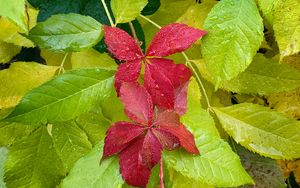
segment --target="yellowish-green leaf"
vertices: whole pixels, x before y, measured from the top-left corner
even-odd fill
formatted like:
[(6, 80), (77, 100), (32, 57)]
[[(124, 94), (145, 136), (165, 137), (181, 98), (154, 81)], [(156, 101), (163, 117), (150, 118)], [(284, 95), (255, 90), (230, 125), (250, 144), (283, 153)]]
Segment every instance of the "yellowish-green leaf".
[(129, 22), (133, 20), (139, 15), (143, 8), (147, 5), (148, 1), (146, 0), (112, 0), (111, 2), (111, 6), (115, 19), (116, 24), (120, 23), (124, 23)]
[(279, 0), (278, 4), (275, 10), (274, 11), (273, 30), (274, 28), (275, 37), (277, 41), (280, 51), (281, 57), (288, 56), (293, 54), (297, 54), (300, 50), (300, 4), (299, 0)]
[(47, 130), (45, 126), (39, 128), (27, 137), (19, 141), (12, 146), (9, 151), (9, 155), (5, 165), (5, 181), (8, 187), (54, 187), (58, 185), (61, 178), (65, 175), (65, 171), (61, 160), (57, 154), (53, 144), (52, 139)]
[(300, 123), (293, 119), (287, 117), (282, 114), (263, 106), (249, 103), (244, 103), (223, 108), (213, 108), (222, 125), (228, 134), (234, 138), (236, 142), (247, 148), (264, 156), (276, 159), (292, 159), (300, 157)]
[(91, 49), (80, 51), (82, 52), (76, 52), (72, 53), (71, 58), (72, 68), (92, 67), (96, 67), (109, 68), (116, 70), (117, 69), (117, 65), (113, 59), (106, 53), (100, 53), (96, 50), (92, 48)]
[(203, 28), (208, 31), (207, 35), (203, 37), (202, 42), (201, 51), (209, 72), (211, 74), (213, 82), (218, 88), (222, 82), (233, 78), (246, 69), (250, 64), (263, 39), (263, 26), (262, 19), (257, 8), (254, 0), (222, 0), (216, 4), (208, 15)]
[(0, 80), (1, 84), (0, 91), (0, 109), (12, 107), (16, 105), (20, 100), (23, 95), (28, 91), (38, 86), (52, 78), (56, 71), (58, 67), (42, 65), (37, 63), (31, 62), (15, 62), (7, 69), (0, 71)]
[(25, 18), (26, 16), (25, 4), (25, 0), (9, 0), (11, 1), (4, 0), (0, 0), (0, 8), (1, 6), (0, 12), (0, 16), (2, 16), (9, 19), (14, 22), (17, 26), (19, 26), (22, 31), (27, 31), (28, 29), (26, 26)]
[(21, 47), (15, 45), (0, 41), (0, 63), (7, 63), (9, 61), (17, 54), (21, 51)]
[[(60, 66), (64, 58), (65, 54), (64, 52), (55, 52), (49, 51), (45, 49), (41, 49), (41, 57), (45, 60), (47, 65), (54, 66)], [(71, 69), (71, 53), (69, 53), (66, 58), (65, 60), (64, 67), (66, 69)]]

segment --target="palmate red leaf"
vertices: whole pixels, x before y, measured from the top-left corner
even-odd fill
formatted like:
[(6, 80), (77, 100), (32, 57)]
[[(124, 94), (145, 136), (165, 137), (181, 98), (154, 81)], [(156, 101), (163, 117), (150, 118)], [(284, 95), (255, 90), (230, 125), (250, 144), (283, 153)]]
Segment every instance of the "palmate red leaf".
[(178, 23), (174, 23), (166, 26), (160, 29), (160, 31), (156, 34), (151, 43), (147, 51), (146, 55), (149, 56), (159, 56), (161, 57), (170, 55), (179, 52), (181, 52), (188, 48), (202, 36), (206, 34), (208, 32), (186, 26), (188, 25)]
[(180, 115), (184, 115), (186, 113), (187, 107), (187, 94), (189, 81), (186, 82), (175, 89), (175, 99), (174, 110)]
[(139, 59), (132, 61), (128, 61), (119, 65), (118, 69), (115, 75), (115, 87), (118, 94), (122, 83), (127, 82), (132, 82), (137, 83), (138, 78), (140, 73), (142, 63), (140, 59)]
[(139, 85), (136, 83), (123, 83), (120, 89), (120, 98), (125, 107), (125, 112), (129, 118), (138, 123), (148, 126), (152, 123), (153, 111), (153, 105), (152, 100), (150, 95), (144, 87)]
[(140, 137), (128, 146), (125, 150), (120, 153), (120, 159), (119, 161), (121, 174), (126, 183), (132, 186), (142, 187), (146, 187), (147, 184), (150, 176), (151, 170), (146, 167), (143, 163), (142, 160), (141, 151), (143, 147), (144, 139), (144, 137)]
[(175, 111), (171, 110), (166, 110), (162, 111), (158, 111), (157, 113), (154, 121), (154, 125), (163, 126), (179, 126), (180, 124), (180, 118), (178, 114)]
[(107, 157), (115, 154), (120, 152), (122, 150), (127, 147), (130, 142), (140, 135), (145, 131), (145, 127), (140, 126), (132, 123), (126, 122), (117, 122), (108, 129), (106, 135), (104, 148), (103, 155), (103, 159)]
[(131, 36), (127, 33), (119, 28), (107, 26), (103, 26), (104, 32), (104, 38), (109, 50), (117, 59), (121, 60), (130, 61), (140, 59), (144, 56), (139, 47)]
[(160, 129), (171, 133), (176, 136), (179, 140), (180, 141), (180, 145), (187, 151), (190, 153), (195, 154), (199, 154), (199, 151), (196, 146), (195, 143), (194, 137), (191, 132), (188, 131), (183, 124), (180, 124), (180, 126), (175, 126), (177, 127), (171, 126), (161, 126)]
[(179, 147), (180, 146), (180, 142), (178, 138), (176, 136), (169, 132), (164, 130), (158, 129), (153, 129), (152, 131), (153, 133), (158, 139), (162, 145), (164, 149), (169, 150), (173, 150)]

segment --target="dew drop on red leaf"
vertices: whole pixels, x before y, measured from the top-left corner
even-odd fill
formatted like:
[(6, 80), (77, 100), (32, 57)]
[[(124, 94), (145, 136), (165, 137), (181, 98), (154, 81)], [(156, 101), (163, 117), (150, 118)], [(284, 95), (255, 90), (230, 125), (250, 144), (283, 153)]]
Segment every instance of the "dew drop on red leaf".
[(128, 116), (128, 117), (134, 121), (144, 125), (149, 125), (152, 123), (153, 109), (153, 105), (152, 100), (150, 95), (144, 87), (139, 85), (136, 83), (123, 83), (120, 89), (120, 98), (125, 108), (125, 112)]
[(104, 39), (109, 51), (118, 59), (121, 60), (130, 61), (140, 59), (143, 57), (143, 54), (133, 38), (127, 33), (119, 28), (107, 26), (103, 26), (104, 30)]
[(151, 43), (147, 51), (147, 56), (167, 56), (175, 53), (184, 51), (188, 48), (202, 36), (206, 34), (208, 32), (201, 30), (186, 26), (188, 25), (177, 23), (172, 23), (160, 29), (160, 31), (156, 34)]

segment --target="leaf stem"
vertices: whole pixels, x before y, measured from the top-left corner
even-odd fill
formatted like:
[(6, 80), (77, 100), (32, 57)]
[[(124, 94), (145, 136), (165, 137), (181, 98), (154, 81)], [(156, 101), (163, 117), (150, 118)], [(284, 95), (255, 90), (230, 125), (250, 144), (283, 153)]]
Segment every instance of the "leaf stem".
[(65, 62), (67, 57), (69, 53), (65, 53), (65, 54), (61, 63), (59, 67), (59, 71), (58, 74), (64, 73), (65, 72), (64, 67)]
[[(193, 61), (189, 59), (185, 52), (182, 52), (182, 54), (186, 60), (186, 63), (185, 64), (191, 68), (194, 75), (196, 79), (199, 84), (206, 101), (208, 107), (208, 111), (209, 110), (213, 109), (210, 107), (212, 107), (209, 100), (207, 93), (202, 81), (201, 81), (200, 77), (191, 63), (192, 61), (193, 63)], [(144, 19), (158, 28), (161, 29), (161, 26), (156, 23), (150, 19), (142, 15), (139, 16)]]
[(164, 188), (164, 184), (163, 177), (164, 176), (163, 173), (163, 159), (161, 156), (160, 163), (160, 188)]
[(101, 0), (103, 6), (105, 10), (107, 16), (109, 20), (111, 26), (114, 27), (115, 27), (115, 24), (114, 24), (111, 16), (107, 6), (105, 2), (105, 0)]

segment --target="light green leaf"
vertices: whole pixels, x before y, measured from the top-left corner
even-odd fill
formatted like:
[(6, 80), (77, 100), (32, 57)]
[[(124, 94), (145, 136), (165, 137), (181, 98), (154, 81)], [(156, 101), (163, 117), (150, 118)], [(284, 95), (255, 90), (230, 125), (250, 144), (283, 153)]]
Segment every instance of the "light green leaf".
[(28, 137), (15, 143), (9, 150), (9, 155), (5, 165), (5, 181), (8, 187), (54, 187), (59, 184), (61, 178), (65, 175), (65, 171), (62, 163), (54, 148), (51, 137), (50, 137), (45, 126), (39, 128)]
[(52, 80), (28, 92), (10, 115), (3, 120), (10, 121), (21, 122), (31, 124), (42, 124), (60, 122), (70, 120), (87, 111), (94, 105), (96, 101), (109, 97), (113, 88), (114, 72), (115, 71), (97, 68), (89, 68), (85, 69), (78, 69), (70, 71), (58, 76)]
[(297, 54), (300, 50), (300, 4), (299, 0), (279, 0), (275, 10), (274, 11), (273, 30), (274, 28), (275, 37), (277, 41), (280, 51), (280, 55), (284, 57), (284, 56), (288, 56), (293, 54)]
[(72, 53), (71, 58), (72, 69), (78, 68), (89, 67), (99, 67), (111, 69), (115, 70), (117, 69), (117, 65), (113, 59), (106, 53), (101, 53), (96, 50), (92, 48), (90, 49)]
[(147, 5), (148, 1), (146, 0), (112, 0), (111, 3), (112, 12), (113, 12), (115, 19), (116, 24), (120, 23), (124, 23), (129, 22), (133, 20), (139, 15), (143, 8)]
[(223, 108), (213, 108), (222, 125), (228, 134), (234, 138), (236, 142), (247, 148), (264, 156), (276, 159), (292, 159), (300, 157), (300, 124), (295, 120), (287, 117), (282, 114), (265, 107), (259, 105), (248, 103), (244, 103)]
[(229, 80), (235, 77), (249, 66), (260, 45), (263, 40), (263, 24), (254, 0), (222, 0), (215, 5), (209, 14), (204, 24), (204, 29), (208, 31), (208, 35), (204, 36), (202, 42), (201, 51), (209, 72), (211, 75), (217, 88), (222, 81)]
[(72, 169), (67, 177), (63, 181), (62, 188), (95, 188), (97, 187), (102, 188), (118, 188), (122, 187), (123, 183), (124, 183), (119, 172), (119, 165), (117, 157), (110, 157), (106, 159), (100, 163), (102, 156), (103, 146), (103, 142), (99, 143), (101, 144), (97, 144), (89, 154), (79, 160)]
[[(284, 177), (281, 169), (277, 163), (276, 160), (271, 160), (273, 159), (263, 157), (257, 154), (251, 152), (242, 147), (242, 146), (235, 144), (234, 148), (235, 147), (241, 159), (243, 166), (254, 180), (256, 185), (256, 187), (261, 188), (265, 187), (272, 188), (286, 188), (285, 179)], [(254, 186), (241, 186), (244, 188), (251, 188)]]
[(43, 22), (38, 23), (29, 33), (28, 38), (40, 47), (43, 48), (54, 51), (77, 51), (88, 48), (96, 44), (101, 40), (102, 36), (102, 29), (101, 24), (92, 18), (88, 16), (78, 15), (80, 14), (69, 13), (71, 14), (59, 14), (51, 16), (50, 18)]
[(0, 150), (0, 187), (2, 188), (6, 188), (6, 186), (4, 180), (4, 164), (7, 158), (8, 153), (8, 149), (4, 147), (1, 147)]
[(268, 29), (272, 30), (272, 28), (274, 17), (273, 12), (279, 1), (277, 0), (257, 0), (257, 3), (260, 10), (261, 11), (265, 21), (266, 25), (268, 28)]
[(21, 51), (21, 47), (17, 46), (13, 44), (8, 43), (0, 41), (0, 63), (6, 63), (10, 61), (13, 57)]
[(281, 64), (274, 60), (265, 58), (261, 53), (255, 56), (253, 61), (249, 67), (245, 71), (241, 73), (235, 78), (229, 81), (226, 81), (221, 84), (221, 88), (234, 92), (238, 93), (251, 94), (268, 95), (269, 94), (292, 90), (300, 86), (300, 71), (286, 64)]
[(9, 0), (11, 1), (4, 0), (0, 0), (0, 8), (1, 6), (0, 12), (0, 16), (2, 16), (11, 20), (12, 21), (24, 31), (24, 32), (27, 31), (26, 22), (25, 23), (26, 17), (25, 4), (25, 0)]
[(18, 104), (24, 94), (30, 90), (34, 88), (51, 79), (54, 75), (58, 67), (52, 66), (48, 66), (32, 62), (15, 62), (7, 69), (0, 71), (0, 80), (1, 84), (0, 91), (0, 109), (5, 108), (13, 107)]
[(212, 135), (203, 129), (201, 129), (202, 134), (196, 138), (196, 144), (200, 151), (201, 155), (193, 155), (186, 152), (182, 150), (178, 150), (170, 152), (165, 152), (163, 156), (164, 160), (168, 167), (173, 169), (181, 174), (186, 177), (200, 182), (219, 187), (233, 187), (245, 184), (253, 183), (251, 178), (244, 169), (241, 164), (238, 156), (233, 152), (228, 144), (224, 141), (218, 137)]
[(58, 123), (53, 125), (51, 124), (48, 125), (49, 129), (48, 130), (53, 138), (53, 143), (58, 155), (59, 155), (67, 171), (69, 171), (73, 166), (78, 159), (82, 157), (89, 152), (92, 148), (92, 146), (88, 139), (88, 138), (84, 131), (79, 128), (75, 123), (71, 122), (64, 122), (62, 123)]

